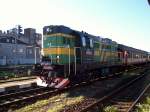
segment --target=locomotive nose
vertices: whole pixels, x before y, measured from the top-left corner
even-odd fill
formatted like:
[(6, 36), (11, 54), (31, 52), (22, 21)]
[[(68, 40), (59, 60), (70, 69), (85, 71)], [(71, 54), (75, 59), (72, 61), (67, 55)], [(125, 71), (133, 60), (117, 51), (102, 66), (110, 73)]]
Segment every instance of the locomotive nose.
[(36, 82), (38, 86), (40, 86), (47, 87), (48, 85), (44, 79), (43, 77), (37, 77)]
[(57, 78), (59, 77), (55, 78), (51, 78), (51, 79), (50, 83), (47, 83), (44, 79), (43, 77), (38, 77), (36, 81), (38, 86), (48, 87), (55, 88), (60, 88), (58, 89), (66, 87), (70, 82), (70, 80), (66, 78)]

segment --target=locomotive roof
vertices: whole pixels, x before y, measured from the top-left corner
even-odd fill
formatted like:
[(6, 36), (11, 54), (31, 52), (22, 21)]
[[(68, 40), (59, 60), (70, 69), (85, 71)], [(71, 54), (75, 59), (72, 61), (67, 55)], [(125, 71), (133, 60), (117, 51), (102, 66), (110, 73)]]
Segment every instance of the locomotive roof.
[(112, 39), (107, 38), (103, 38), (99, 36), (95, 36), (91, 34), (86, 33), (88, 32), (74, 30), (70, 28), (63, 25), (52, 25), (48, 26), (45, 26), (43, 29), (43, 34), (47, 34), (58, 33), (73, 34), (75, 33), (81, 37), (85, 36), (83, 37), (87, 38), (91, 38), (95, 40), (96, 41), (102, 41), (104, 43), (112, 43), (117, 44), (117, 42), (110, 40)]
[(63, 33), (70, 34), (72, 32), (70, 28), (62, 25), (51, 25), (49, 26), (44, 26), (43, 30), (43, 34), (47, 34), (58, 33)]

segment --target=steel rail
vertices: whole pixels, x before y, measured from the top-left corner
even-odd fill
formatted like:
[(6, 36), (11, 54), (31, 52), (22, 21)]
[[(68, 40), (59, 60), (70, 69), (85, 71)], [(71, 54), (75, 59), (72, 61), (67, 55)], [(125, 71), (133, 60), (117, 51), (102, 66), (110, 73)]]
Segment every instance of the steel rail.
[(150, 82), (144, 89), (138, 97), (132, 104), (128, 110), (127, 111), (127, 112), (131, 112), (137, 103), (148, 89), (150, 88)]
[(129, 82), (122, 86), (113, 91), (107, 95), (103, 97), (89, 105), (88, 105), (84, 108), (83, 108), (79, 111), (77, 112), (86, 112), (94, 107), (100, 105), (98, 104), (102, 104), (102, 102), (103, 102), (112, 97), (113, 97), (114, 94), (116, 94), (122, 90), (126, 88), (130, 85), (137, 81), (138, 80), (144, 77), (146, 75), (144, 74), (143, 74), (139, 76)]
[(6, 94), (0, 95), (0, 99), (2, 99), (14, 96), (27, 93), (30, 92), (32, 92), (44, 89), (46, 87), (39, 87), (37, 88), (26, 90), (21, 91), (17, 92), (10, 93)]

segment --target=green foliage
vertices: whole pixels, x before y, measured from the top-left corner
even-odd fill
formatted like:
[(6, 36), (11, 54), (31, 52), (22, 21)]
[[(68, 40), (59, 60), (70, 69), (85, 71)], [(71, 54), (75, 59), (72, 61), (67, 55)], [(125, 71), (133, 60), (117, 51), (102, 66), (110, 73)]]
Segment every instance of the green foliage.
[(15, 111), (16, 112), (34, 112), (32, 111), (37, 109), (37, 112), (38, 112), (39, 109), (43, 107), (41, 106), (44, 106), (48, 104), (49, 103), (48, 100), (42, 100), (38, 102), (37, 102), (34, 104), (29, 105)]
[(150, 105), (150, 97), (147, 97), (146, 99), (146, 103)]
[(150, 112), (150, 97), (147, 97), (144, 103), (142, 104), (138, 104), (137, 107), (136, 112)]
[(113, 106), (108, 106), (104, 108), (104, 112), (118, 112), (117, 108)]
[(0, 77), (11, 78), (11, 77), (15, 77), (15, 74), (11, 72), (1, 71), (0, 72)]
[(136, 112), (150, 112), (150, 105), (148, 104), (139, 104), (138, 103)]

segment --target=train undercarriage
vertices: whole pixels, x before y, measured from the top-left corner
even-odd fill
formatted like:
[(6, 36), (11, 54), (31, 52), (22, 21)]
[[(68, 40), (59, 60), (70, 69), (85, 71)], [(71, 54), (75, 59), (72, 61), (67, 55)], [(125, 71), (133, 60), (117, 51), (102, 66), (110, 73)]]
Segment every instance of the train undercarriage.
[[(127, 69), (138, 65), (144, 64), (146, 63), (140, 63), (140, 64), (122, 65), (105, 66), (101, 66), (99, 67), (93, 68), (94, 65), (83, 65), (83, 64), (76, 67), (76, 71), (74, 71), (74, 65), (70, 65), (70, 69), (69, 71), (68, 65), (64, 66), (52, 65), (37, 65), (40, 67), (36, 67), (35, 71), (36, 70), (37, 70), (39, 75), (37, 77), (37, 85), (40, 86), (48, 87), (53, 88), (63, 88), (69, 85), (70, 84), (78, 83), (84, 81), (88, 81), (92, 79), (95, 79), (101, 77), (106, 77), (110, 75), (113, 75), (114, 73), (123, 71)], [(92, 69), (89, 69), (90, 68)]]

